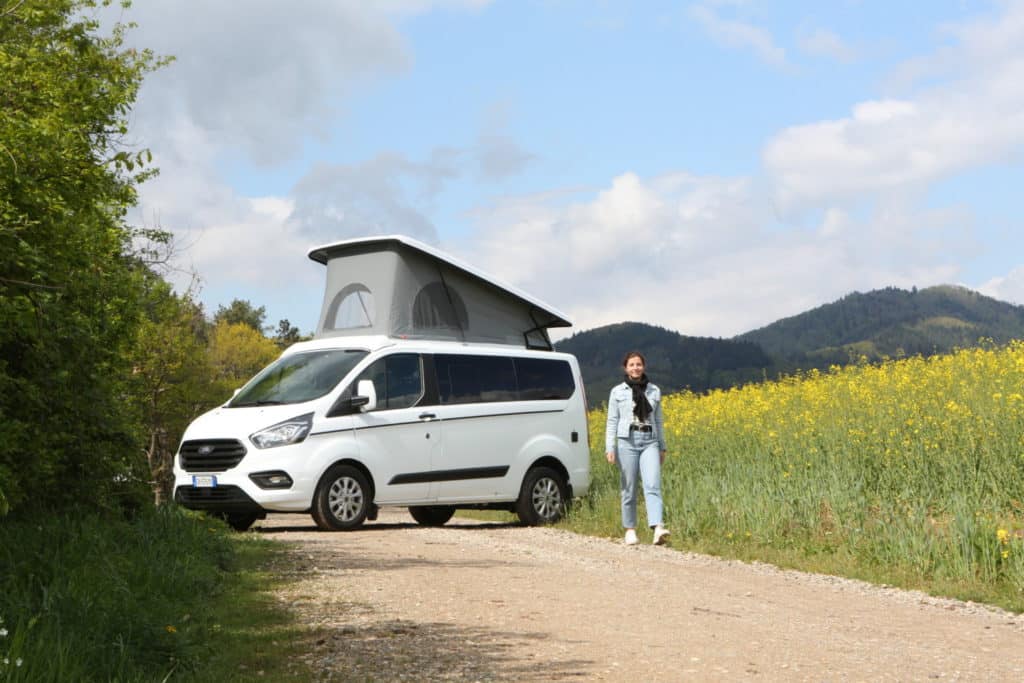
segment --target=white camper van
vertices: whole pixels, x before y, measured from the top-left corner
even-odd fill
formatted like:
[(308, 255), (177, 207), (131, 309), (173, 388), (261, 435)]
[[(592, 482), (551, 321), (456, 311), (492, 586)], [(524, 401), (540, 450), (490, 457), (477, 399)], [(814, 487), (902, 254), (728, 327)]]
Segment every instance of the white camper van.
[(175, 460), (175, 500), (185, 507), (223, 514), (236, 529), (246, 529), (269, 511), (309, 513), (323, 530), (352, 530), (373, 519), (381, 506), (405, 506), (420, 525), (442, 525), (460, 508), (514, 510), (526, 525), (558, 521), (571, 497), (585, 494), (590, 484), (586, 399), (577, 360), (572, 355), (554, 352), (546, 329), (572, 325), (562, 313), (434, 249), (402, 235), (342, 241), (310, 250), (310, 258), (327, 266), (327, 287), (315, 339), (296, 344), (246, 384), (230, 401), (196, 419), (187, 429)]

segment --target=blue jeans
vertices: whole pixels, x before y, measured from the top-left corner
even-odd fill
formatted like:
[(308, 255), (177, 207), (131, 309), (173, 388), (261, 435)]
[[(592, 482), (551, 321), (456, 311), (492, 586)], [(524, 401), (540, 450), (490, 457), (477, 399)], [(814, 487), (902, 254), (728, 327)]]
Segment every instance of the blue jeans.
[(663, 507), (660, 478), (661, 472), (660, 453), (657, 442), (650, 432), (632, 431), (628, 438), (618, 437), (617, 442), (617, 460), (620, 470), (621, 507), (622, 523), (624, 528), (636, 528), (637, 520), (637, 496), (636, 492), (638, 473), (642, 478), (645, 504), (649, 526), (653, 527), (662, 523)]

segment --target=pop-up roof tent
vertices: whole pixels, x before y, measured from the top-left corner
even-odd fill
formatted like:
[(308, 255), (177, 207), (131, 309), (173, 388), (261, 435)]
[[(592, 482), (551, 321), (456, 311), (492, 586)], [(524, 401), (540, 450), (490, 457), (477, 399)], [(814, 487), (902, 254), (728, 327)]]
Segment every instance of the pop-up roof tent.
[(315, 338), (351, 335), (385, 335), (389, 337), (448, 340), (505, 344), (546, 349), (552, 348), (547, 328), (572, 326), (571, 321), (559, 311), (510, 286), (501, 284), (475, 268), (459, 262), (443, 252), (405, 236), (393, 235), (346, 240), (313, 248), (308, 257), (327, 266), (326, 290)]

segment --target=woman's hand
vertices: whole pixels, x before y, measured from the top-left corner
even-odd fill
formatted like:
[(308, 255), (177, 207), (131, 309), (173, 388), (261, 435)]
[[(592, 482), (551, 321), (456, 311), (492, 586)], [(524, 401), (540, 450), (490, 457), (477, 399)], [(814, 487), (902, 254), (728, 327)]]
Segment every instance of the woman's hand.
[(667, 452), (666, 450), (662, 450), (661, 452), (660, 450), (660, 463), (663, 464), (666, 458)]
[(606, 452), (606, 459), (609, 463), (614, 464), (615, 462), (615, 453), (613, 452)]

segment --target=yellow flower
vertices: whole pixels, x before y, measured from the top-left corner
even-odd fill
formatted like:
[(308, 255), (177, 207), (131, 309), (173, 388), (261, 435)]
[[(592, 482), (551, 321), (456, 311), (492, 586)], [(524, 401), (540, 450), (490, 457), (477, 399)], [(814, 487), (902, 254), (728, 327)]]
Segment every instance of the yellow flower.
[(1001, 528), (997, 530), (996, 534), (999, 541), (1004, 544), (1008, 542), (1009, 535), (1007, 530)]
[(177, 631), (176, 627), (172, 625), (167, 625), (165, 628), (168, 633), (176, 633)]

